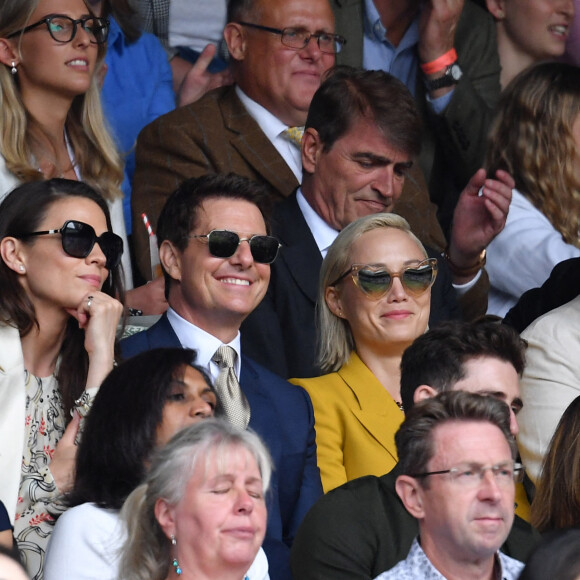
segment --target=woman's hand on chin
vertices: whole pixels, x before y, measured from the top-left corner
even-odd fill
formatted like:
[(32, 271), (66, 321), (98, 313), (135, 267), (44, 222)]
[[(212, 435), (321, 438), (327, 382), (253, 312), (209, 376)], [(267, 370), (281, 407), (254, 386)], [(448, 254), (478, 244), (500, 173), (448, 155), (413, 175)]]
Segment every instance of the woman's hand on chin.
[(114, 359), (114, 348), (118, 323), (123, 312), (123, 305), (116, 299), (100, 291), (87, 292), (76, 309), (68, 309), (68, 312), (78, 320), (80, 328), (84, 329), (85, 333), (84, 345), (89, 357), (89, 375), (87, 379), (87, 388), (99, 386), (101, 381), (112, 368)]

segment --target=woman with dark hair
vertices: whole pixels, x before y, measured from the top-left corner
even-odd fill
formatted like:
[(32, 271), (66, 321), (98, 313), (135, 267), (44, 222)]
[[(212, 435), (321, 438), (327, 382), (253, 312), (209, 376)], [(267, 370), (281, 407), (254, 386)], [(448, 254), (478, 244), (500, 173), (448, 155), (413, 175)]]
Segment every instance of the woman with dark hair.
[(564, 412), (555, 431), (544, 459), (541, 473), (536, 486), (536, 492), (531, 508), (531, 524), (542, 533), (559, 529), (580, 526), (580, 395), (571, 402)]
[(0, 456), (0, 499), (7, 508), (23, 558), (32, 577), (40, 579), (45, 548), (53, 526), (54, 516), (63, 510), (57, 498), (71, 488), (74, 479), (75, 441), (81, 417), (87, 414), (93, 397), (104, 378), (113, 366), (117, 324), (122, 313), (122, 305), (113, 297), (122, 292), (120, 280), (121, 239), (113, 233), (107, 202), (88, 185), (77, 181), (54, 179), (22, 185), (9, 194), (0, 205), (0, 403), (0, 440), (3, 446)]
[(194, 366), (195, 352), (191, 350), (166, 348), (148, 351), (128, 360), (113, 370), (103, 382), (86, 422), (77, 457), (75, 485), (67, 501), (71, 508), (59, 518), (48, 549), (45, 570), (45, 580), (115, 579), (118, 571), (118, 553), (124, 537), (123, 527), (119, 523), (118, 513), (128, 495), (143, 481), (152, 455), (155, 449), (166, 444), (176, 432), (198, 421), (213, 416), (218, 407), (216, 395), (208, 377), (200, 367)]

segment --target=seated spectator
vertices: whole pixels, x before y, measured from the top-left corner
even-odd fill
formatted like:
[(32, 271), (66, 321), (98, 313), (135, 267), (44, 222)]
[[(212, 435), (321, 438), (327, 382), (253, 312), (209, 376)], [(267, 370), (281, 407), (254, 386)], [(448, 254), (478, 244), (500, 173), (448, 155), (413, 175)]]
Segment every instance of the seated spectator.
[(265, 497), (269, 488), (272, 464), (269, 452), (255, 433), (237, 428), (224, 421), (208, 420), (179, 432), (153, 459), (146, 482), (130, 495), (122, 511), (128, 524), (128, 539), (122, 552), (120, 578), (127, 580), (145, 580), (169, 578), (181, 575), (184, 580), (208, 580), (218, 578), (225, 580), (268, 580), (267, 567), (262, 560), (247, 570), (255, 559), (265, 535), (267, 518)]
[[(109, 205), (114, 232), (123, 239), (125, 249), (122, 258), (126, 289), (133, 286), (132, 271), (123, 212), (122, 194), (120, 187), (123, 177), (122, 163), (104, 119), (99, 96), (101, 78), (98, 73), (105, 56), (108, 28), (106, 21), (94, 15), (83, 0), (22, 0), (22, 2), (0, 2), (0, 126), (4, 128), (0, 135), (0, 200), (20, 183), (55, 177), (84, 181), (101, 193)], [(126, 304), (147, 313), (158, 313), (166, 308), (161, 285), (147, 285), (127, 292)], [(50, 62), (61, 63), (64, 51), (70, 51), (72, 55), (60, 74), (45, 75)], [(84, 27), (72, 22), (79, 18), (86, 18)], [(45, 19), (56, 15), (60, 18), (51, 21)]]
[(418, 520), (419, 536), (415, 539), (406, 559), (378, 576), (376, 580), (442, 578), (460, 578), (517, 580), (523, 567), (522, 563), (501, 553), (499, 549), (508, 536), (513, 520), (513, 505), (516, 481), (523, 475), (523, 466), (516, 462), (517, 448), (510, 431), (509, 411), (506, 405), (492, 398), (461, 392), (448, 392), (422, 402), (412, 408), (396, 435), (397, 450), (400, 457), (400, 474), (395, 483), (396, 491), (408, 512)]
[(545, 63), (527, 69), (515, 78), (502, 96), (498, 114), (490, 134), (487, 161), (488, 172), (503, 169), (511, 173), (516, 183), (505, 228), (488, 246), (487, 267), (491, 285), (488, 313), (503, 316), (526, 290), (539, 286), (545, 281), (556, 264), (565, 259), (580, 256), (578, 235), (580, 219), (580, 179), (578, 150), (580, 146), (580, 69), (563, 63)]
[(29, 576), (27, 576), (25, 569), (14, 554), (2, 545), (0, 545), (0, 578), (8, 580), (29, 580)]
[[(83, 1), (51, 0), (50, 4), (33, 0), (24, 0), (20, 2), (3, 2), (0, 6), (0, 72), (1, 126), (12, 129), (0, 133), (0, 199), (21, 182), (58, 177), (84, 181), (99, 191), (110, 205), (114, 231), (127, 241), (123, 217), (122, 194), (119, 187), (123, 177), (122, 164), (112, 139), (107, 131), (99, 101), (99, 87), (96, 72), (104, 59), (109, 28), (99, 19), (88, 21), (86, 29), (71, 24), (66, 18), (90, 17), (91, 13)], [(77, 55), (82, 55), (86, 62), (85, 66), (65, 67), (65, 75), (53, 75), (47, 84), (45, 76), (47, 59), (61, 59), (64, 46), (74, 47)], [(63, 14), (66, 19), (55, 26), (41, 19), (52, 14)], [(131, 287), (131, 265), (126, 251), (123, 261), (127, 281), (126, 287)], [(42, 64), (38, 59), (42, 53)]]
[(580, 526), (580, 395), (572, 401), (563, 414), (555, 431), (544, 459), (540, 476), (537, 482), (531, 513), (531, 522), (542, 533), (564, 528)]
[[(294, 576), (304, 580), (331, 578), (337, 580), (372, 579), (382, 571), (393, 567), (406, 556), (418, 531), (417, 522), (407, 511), (395, 491), (395, 481), (400, 472), (399, 466), (381, 477), (370, 476), (359, 478), (339, 487), (322, 497), (309, 512), (300, 528), (293, 547), (291, 563)], [(511, 410), (511, 431), (514, 436), (519, 431), (516, 416), (522, 406), (518, 378), (524, 368), (524, 343), (512, 329), (490, 322), (475, 324), (448, 321), (427, 332), (416, 340), (404, 353), (401, 364), (401, 395), (407, 413), (415, 403), (439, 392), (459, 389), (492, 396), (508, 404)], [(516, 516), (510, 534), (501, 549), (505, 553), (523, 562), (539, 538), (525, 521)], [(518, 484), (516, 513), (525, 515), (529, 510), (522, 487)]]
[(154, 450), (164, 446), (174, 434), (184, 428), (221, 412), (215, 392), (208, 377), (202, 369), (192, 365), (196, 353), (187, 349), (155, 349), (128, 360), (112, 371), (102, 384), (86, 422), (77, 458), (75, 485), (67, 501), (70, 508), (58, 519), (47, 551), (44, 580), (117, 580), (119, 552), (126, 533), (119, 519), (119, 511), (128, 495), (143, 481)]
[[(428, 215), (429, 209), (421, 206), (413, 171), (421, 140), (419, 111), (409, 90), (394, 77), (382, 71), (368, 71), (343, 66), (332, 69), (312, 98), (302, 141), (303, 180), (300, 188), (274, 208), (272, 231), (282, 244), (279, 259), (273, 264), (270, 284), (265, 299), (242, 325), (242, 341), (249, 354), (263, 365), (284, 377), (312, 377), (322, 374), (316, 362), (316, 346), (315, 311), (318, 281), (323, 257), (340, 231), (357, 218), (380, 212), (393, 212), (404, 217)], [(514, 180), (502, 170), (488, 180), (482, 168), (472, 178), (462, 193), (456, 208), (453, 229), (432, 290), (429, 325), (459, 317), (472, 320), (486, 313), (489, 282), (483, 266), (486, 246), (505, 225)], [(412, 231), (424, 245), (430, 257), (440, 257), (447, 243), (436, 220), (434, 229), (426, 227), (430, 220), (408, 219)]]
[(538, 545), (529, 558), (519, 580), (572, 580), (580, 580), (580, 530), (576, 528), (557, 532), (550, 535)]
[(520, 431), (518, 443), (527, 472), (533, 482), (537, 483), (545, 456), (558, 424), (567, 408), (580, 393), (580, 361), (577, 355), (577, 346), (580, 342), (580, 295), (571, 301), (549, 312), (535, 320), (522, 334), (528, 345), (527, 365), (521, 381), (523, 400), (526, 406), (520, 417)]
[(404, 417), (400, 391), (400, 361), (404, 350), (428, 328), (431, 288), (437, 274), (437, 260), (428, 256), (423, 246), (400, 216), (382, 213), (360, 218), (342, 230), (329, 249), (322, 265), (318, 295), (319, 360), (321, 368), (329, 374), (309, 379), (292, 379), (294, 383), (306, 389), (310, 395), (314, 409), (318, 463), (325, 492), (355, 478), (365, 475), (380, 475), (394, 466), (398, 460), (394, 446), (394, 434)]
[(53, 179), (24, 184), (9, 194), (0, 205), (0, 391), (0, 441), (4, 442), (0, 459), (0, 500), (6, 506), (22, 556), (31, 577), (41, 579), (45, 549), (54, 525), (54, 517), (63, 511), (59, 496), (71, 488), (74, 481), (75, 441), (81, 418), (87, 414), (96, 391), (114, 364), (115, 336), (123, 305), (114, 298), (120, 288), (122, 240), (113, 232), (107, 202), (88, 185), (73, 180)]
[[(500, 73), (495, 27), (491, 16), (470, 0), (446, 4), (444, 11), (437, 1), (402, 0), (395, 3), (383, 0), (333, 0), (337, 32), (348, 39), (345, 49), (336, 57), (339, 63), (372, 70), (383, 70), (392, 74), (404, 83), (414, 96), (423, 118), (423, 145), (419, 162), (428, 182), (431, 198), (439, 208), (438, 216), (448, 237), (454, 209), (460, 193), (483, 162), (485, 151), (485, 140), (500, 93), (499, 77)], [(414, 231), (419, 231), (408, 218)]]
[(125, 358), (158, 347), (188, 347), (198, 351), (197, 363), (211, 375), (228, 419), (236, 425), (254, 429), (268, 445), (276, 468), (273, 474), (272, 492), (268, 498), (268, 528), (264, 545), (272, 575), (277, 580), (290, 580), (289, 555), (294, 536), (303, 517), (323, 491), (317, 466), (314, 421), (311, 401), (304, 390), (288, 383), (244, 355), (239, 330), (243, 320), (256, 308), (266, 293), (270, 275), (270, 264), (276, 259), (280, 245), (277, 239), (269, 235), (268, 216), (269, 195), (264, 185), (236, 175), (212, 174), (185, 181), (169, 198), (159, 218), (158, 239), (170, 308), (154, 326), (121, 341), (121, 349)]
[(501, 67), (500, 80), (501, 85), (504, 90), (514, 77), (526, 68), (541, 61), (556, 60), (564, 54), (574, 18), (574, 0), (563, 0), (556, 2), (547, 2), (543, 0), (486, 0), (487, 8), (496, 21), (497, 33), (497, 45)]

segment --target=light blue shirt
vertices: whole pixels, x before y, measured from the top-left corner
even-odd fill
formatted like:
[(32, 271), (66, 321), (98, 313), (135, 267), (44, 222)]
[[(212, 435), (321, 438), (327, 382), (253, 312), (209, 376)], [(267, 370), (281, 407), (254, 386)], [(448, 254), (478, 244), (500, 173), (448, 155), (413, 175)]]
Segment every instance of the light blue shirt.
[[(447, 580), (432, 564), (424, 552), (416, 539), (413, 543), (406, 559), (400, 562), (393, 568), (388, 571), (382, 573), (374, 579), (376, 580)], [(496, 558), (496, 564), (499, 570), (496, 580), (517, 580), (524, 566), (522, 562), (509, 557), (499, 551), (496, 556), (499, 560), (499, 564)]]
[[(419, 40), (419, 16), (415, 18), (405, 33), (398, 46), (394, 47), (387, 38), (387, 31), (381, 22), (379, 14), (372, 0), (364, 0), (364, 8), (363, 66), (366, 70), (382, 70), (391, 74), (405, 84), (415, 97), (418, 61), (417, 50)], [(440, 114), (450, 102), (453, 91), (450, 92), (436, 99), (427, 98), (436, 114)]]

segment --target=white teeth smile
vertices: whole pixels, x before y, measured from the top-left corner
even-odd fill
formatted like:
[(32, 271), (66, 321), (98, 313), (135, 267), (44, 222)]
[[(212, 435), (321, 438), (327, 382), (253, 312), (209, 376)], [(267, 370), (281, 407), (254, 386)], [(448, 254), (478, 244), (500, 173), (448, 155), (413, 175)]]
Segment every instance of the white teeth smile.
[(220, 282), (225, 283), (238, 285), (249, 286), (250, 284), (249, 280), (244, 280), (236, 278), (224, 278), (226, 279), (221, 279)]
[(555, 25), (550, 27), (550, 30), (558, 34), (562, 35), (566, 35), (567, 33), (568, 28), (566, 26), (560, 25)]
[(67, 64), (70, 66), (87, 66), (87, 61), (83, 59), (74, 59), (76, 60), (69, 61)]

